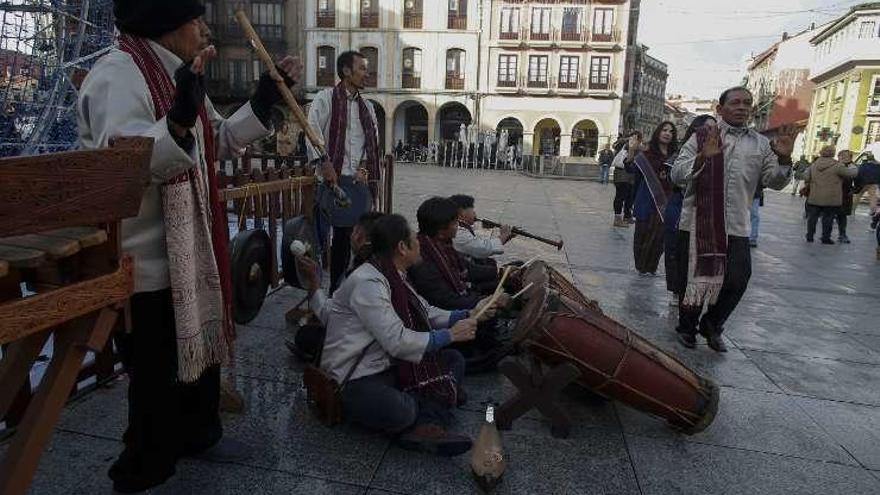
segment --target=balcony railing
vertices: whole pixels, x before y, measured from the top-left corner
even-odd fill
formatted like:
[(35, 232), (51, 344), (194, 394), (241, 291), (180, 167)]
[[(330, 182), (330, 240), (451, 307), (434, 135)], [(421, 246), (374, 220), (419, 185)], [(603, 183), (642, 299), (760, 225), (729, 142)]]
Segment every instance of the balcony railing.
[(421, 77), (411, 74), (402, 74), (402, 87), (409, 89), (417, 89), (421, 87)]
[(332, 71), (322, 71), (317, 73), (317, 86), (335, 86), (335, 77)]
[(535, 32), (533, 30), (530, 34), (529, 39), (535, 41), (549, 41), (550, 39), (550, 33), (548, 32)]
[(546, 78), (542, 81), (543, 80), (537, 80), (529, 79), (527, 85), (530, 88), (548, 88), (548, 81)]
[(455, 75), (447, 74), (445, 82), (445, 88), (448, 90), (464, 90), (464, 77)]
[(497, 82), (497, 87), (504, 88), (513, 88), (517, 87), (517, 85), (516, 80), (506, 80), (498, 79)]
[(575, 81), (564, 81), (560, 80), (558, 83), (558, 88), (563, 89), (577, 89), (578, 87), (578, 81), (576, 77)]
[(454, 14), (450, 13), (448, 16), (448, 24), (447, 28), (450, 29), (463, 30), (467, 29), (467, 15), (462, 15)]
[(360, 22), (359, 26), (362, 28), (378, 28), (378, 14), (374, 12), (362, 12), (360, 15)]
[(517, 40), (519, 37), (519, 33), (516, 31), (507, 31), (509, 32), (502, 31), (501, 33), (500, 31), (499, 39), (504, 40)]
[(566, 30), (562, 30), (560, 33), (560, 37), (561, 41), (582, 41), (583, 36), (582, 32)]
[(610, 33), (604, 32), (592, 33), (591, 40), (596, 43), (619, 43), (621, 39), (621, 33), (620, 29), (613, 29)]
[(317, 14), (317, 27), (331, 28), (335, 27), (335, 12), (331, 12), (327, 11), (325, 12), (319, 11)]
[(404, 28), (409, 29), (421, 29), (423, 25), (423, 16), (421, 12), (414, 12), (410, 13), (404, 13)]

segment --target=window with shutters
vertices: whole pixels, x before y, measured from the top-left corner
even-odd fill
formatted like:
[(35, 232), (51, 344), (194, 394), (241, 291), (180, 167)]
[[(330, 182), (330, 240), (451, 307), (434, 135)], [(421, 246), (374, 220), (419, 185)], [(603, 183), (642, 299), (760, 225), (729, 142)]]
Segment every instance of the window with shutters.
[(498, 61), (498, 75), (497, 86), (502, 87), (517, 87), (517, 76), (518, 56), (514, 55), (500, 54)]
[(560, 56), (560, 69), (558, 83), (559, 88), (564, 88), (573, 89), (578, 87), (579, 69), (579, 57), (575, 56)]
[(463, 30), (467, 29), (467, 0), (448, 0), (448, 21), (447, 28), (450, 29)]
[(335, 27), (335, 0), (318, 0), (316, 18), (318, 27)]
[(590, 89), (609, 89), (610, 85), (610, 66), (611, 58), (606, 56), (595, 56), (591, 58), (590, 75)]
[(552, 8), (540, 7), (533, 7), (532, 11), (530, 33), (530, 39), (535, 40), (550, 40), (550, 21), (552, 12)]
[(317, 69), (316, 78), (318, 86), (333, 86), (335, 83), (335, 48), (330, 46), (321, 46), (317, 48)]
[(423, 0), (404, 0), (404, 28), (409, 29), (421, 29), (423, 25)]
[(609, 42), (613, 40), (614, 14), (614, 10), (606, 8), (598, 8), (594, 10), (592, 30), (593, 35), (592, 37), (594, 41)]
[(458, 49), (451, 49), (447, 51), (446, 62), (446, 81), (445, 88), (452, 90), (460, 90), (464, 89), (465, 54), (464, 50)]
[(529, 57), (528, 78), (528, 86), (531, 87), (544, 88), (548, 87), (548, 74), (549, 56), (545, 55), (533, 55)]
[(561, 41), (579, 41), (581, 38), (581, 20), (583, 9), (578, 7), (570, 7), (563, 10), (561, 33)]
[(506, 7), (501, 9), (501, 14), (500, 19), (501, 23), (499, 32), (500, 34), (500, 39), (518, 39), (519, 35), (519, 24), (520, 8)]
[(402, 67), (402, 88), (420, 88), (421, 82), (422, 58), (422, 51), (417, 48), (408, 48), (403, 50)]
[(365, 87), (377, 87), (379, 66), (378, 53), (378, 49), (373, 47), (365, 47), (360, 50), (360, 52), (365, 58), (367, 70), (367, 76), (364, 82)]

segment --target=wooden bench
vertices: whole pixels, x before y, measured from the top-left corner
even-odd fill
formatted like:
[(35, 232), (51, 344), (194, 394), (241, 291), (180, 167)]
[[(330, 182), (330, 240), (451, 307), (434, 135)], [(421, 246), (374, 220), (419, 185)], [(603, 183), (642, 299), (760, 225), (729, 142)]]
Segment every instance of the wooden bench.
[(0, 417), (9, 422), (9, 413), (22, 398), (24, 391), (30, 392), (29, 372), (50, 335), (54, 335), (54, 352), (42, 380), (19, 418), (11, 418), (19, 425), (0, 465), (0, 494), (25, 494), (62, 409), (77, 379), (86, 352), (101, 353), (116, 322), (126, 322), (126, 303), (133, 289), (131, 260), (122, 257), (119, 243), (121, 219), (137, 215), (144, 190), (149, 183), (149, 164), (153, 140), (145, 138), (122, 138), (105, 150), (82, 151), (0, 160), (0, 197), (5, 198), (0, 207), (0, 344), (6, 347), (0, 365)]

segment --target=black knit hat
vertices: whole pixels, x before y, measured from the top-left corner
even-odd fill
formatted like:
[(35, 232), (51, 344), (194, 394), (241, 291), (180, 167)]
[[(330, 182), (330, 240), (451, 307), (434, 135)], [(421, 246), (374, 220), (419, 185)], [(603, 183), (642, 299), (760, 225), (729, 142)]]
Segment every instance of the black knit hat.
[(173, 31), (186, 23), (205, 14), (205, 6), (201, 0), (114, 0), (114, 10), (115, 24), (121, 32), (149, 38), (155, 38), (169, 32)]

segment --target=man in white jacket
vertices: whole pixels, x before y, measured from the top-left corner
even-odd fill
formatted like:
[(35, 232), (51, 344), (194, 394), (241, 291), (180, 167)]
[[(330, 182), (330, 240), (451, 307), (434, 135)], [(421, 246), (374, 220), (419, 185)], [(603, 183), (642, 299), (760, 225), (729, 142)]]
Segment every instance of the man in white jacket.
[[(174, 474), (177, 458), (202, 453), (216, 444), (223, 434), (219, 416), (219, 365), (227, 358), (232, 332), (228, 269), (222, 206), (218, 198), (215, 160), (237, 155), (249, 143), (270, 133), (269, 109), (281, 99), (275, 82), (264, 73), (253, 98), (228, 119), (221, 118), (205, 95), (204, 68), (216, 51), (208, 43), (210, 32), (201, 17), (206, 9), (200, 0), (114, 0), (114, 16), (120, 33), (118, 46), (99, 60), (82, 84), (77, 105), (80, 144), (85, 149), (105, 147), (116, 136), (147, 136), (155, 139), (150, 166), (152, 180), (142, 200), (139, 216), (122, 221), (122, 248), (134, 261), (135, 293), (131, 300), (132, 332), (124, 340), (123, 355), (129, 377), (129, 425), (124, 437), (125, 449), (109, 471), (116, 491), (126, 493), (143, 491), (160, 484)], [(297, 59), (287, 58), (280, 63), (284, 73), (293, 78), (301, 67)]]

